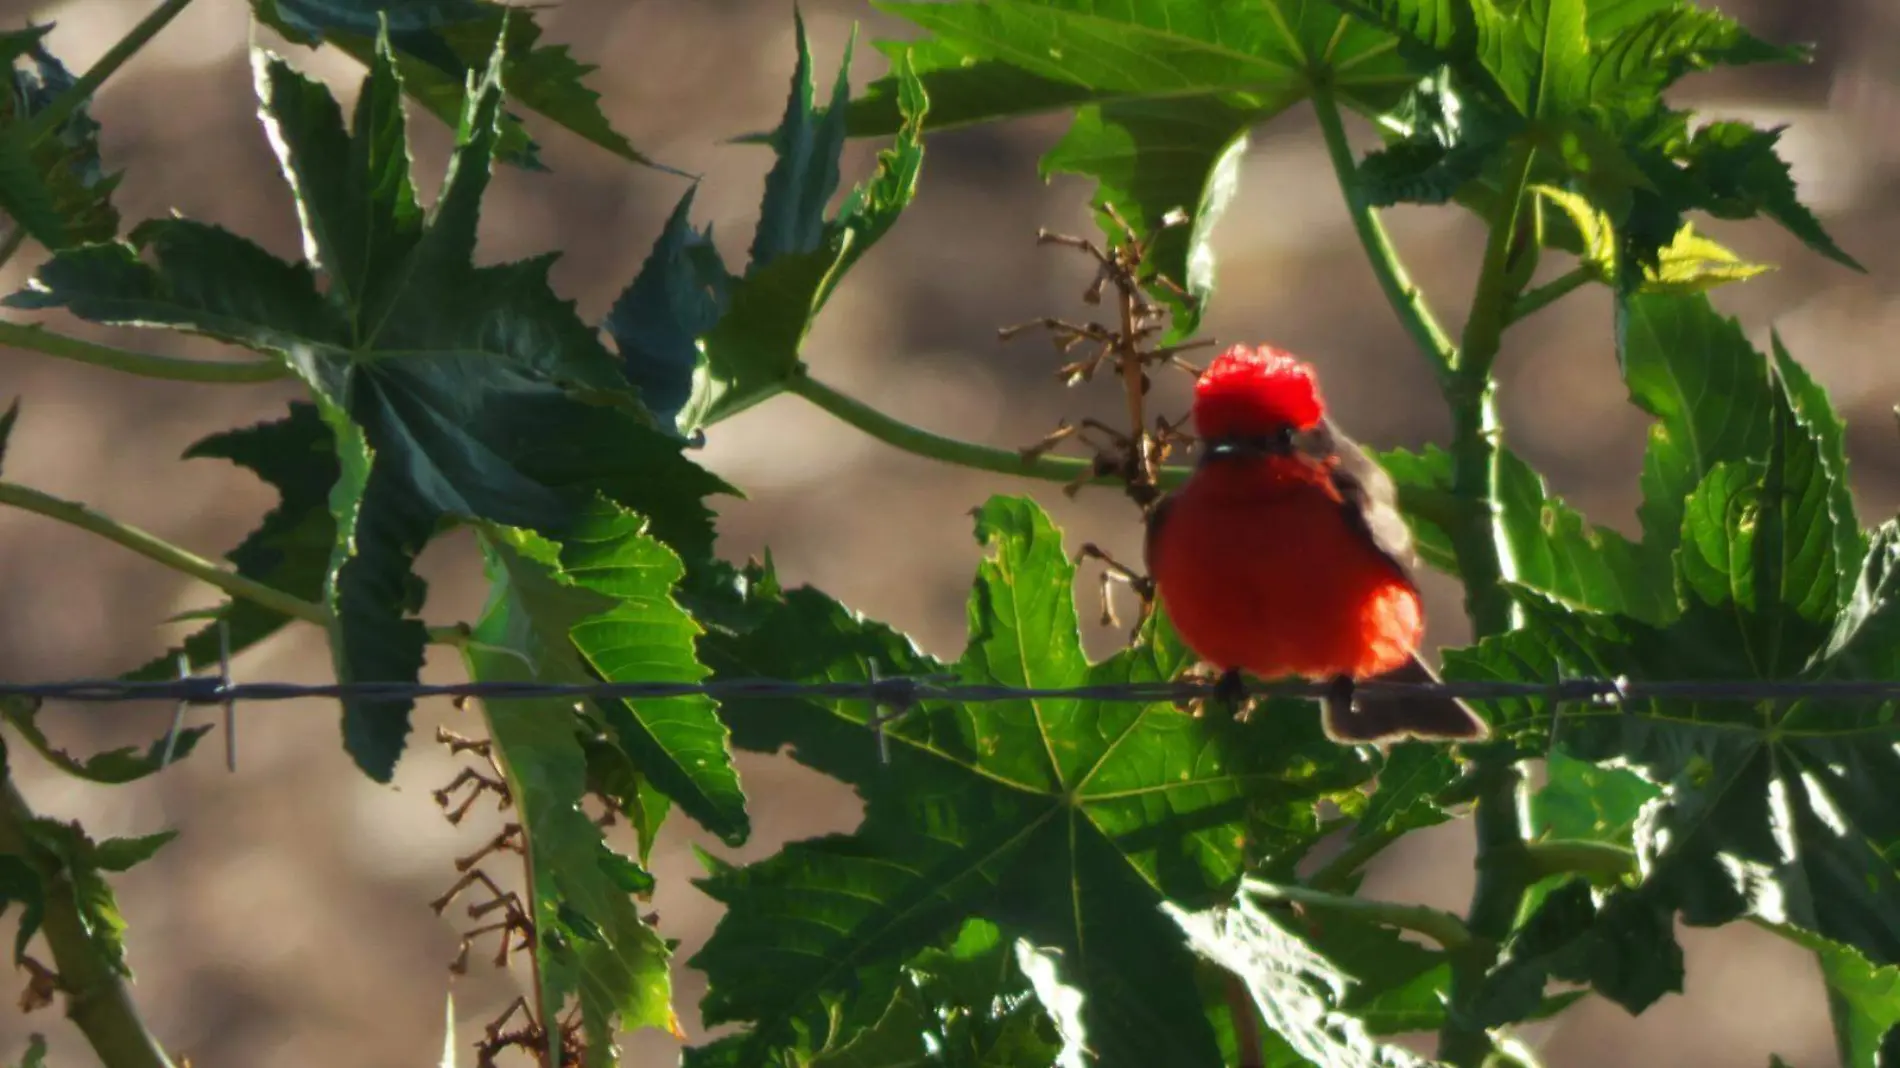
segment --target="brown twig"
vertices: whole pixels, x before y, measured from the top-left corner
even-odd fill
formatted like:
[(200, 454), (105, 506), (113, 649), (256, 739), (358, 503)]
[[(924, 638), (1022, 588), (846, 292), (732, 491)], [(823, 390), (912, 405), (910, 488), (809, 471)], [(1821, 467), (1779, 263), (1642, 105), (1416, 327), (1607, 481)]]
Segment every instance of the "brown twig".
[[(1025, 460), (1036, 460), (1067, 442), (1081, 442), (1093, 451), (1092, 463), (1063, 490), (1072, 497), (1090, 482), (1109, 477), (1121, 482), (1128, 497), (1146, 514), (1161, 499), (1160, 468), (1172, 452), (1191, 446), (1192, 438), (1180, 430), (1183, 422), (1156, 417), (1151, 429), (1145, 408), (1153, 369), (1170, 365), (1197, 377), (1201, 369), (1179, 358), (1181, 353), (1213, 344), (1211, 338), (1164, 346), (1154, 343), (1173, 321), (1168, 305), (1148, 298), (1149, 289), (1162, 289), (1188, 303), (1195, 299), (1177, 284), (1151, 271), (1148, 262), (1156, 234), (1140, 235), (1110, 203), (1102, 210), (1118, 230), (1106, 248), (1087, 238), (1038, 230), (1037, 243), (1073, 249), (1090, 257), (1098, 267), (1082, 298), (1087, 305), (1100, 305), (1108, 296), (1115, 310), (1115, 326), (1047, 316), (999, 329), (998, 340), (1008, 341), (1035, 330), (1044, 332), (1058, 351), (1066, 356), (1085, 343), (1093, 347), (1084, 357), (1061, 364), (1055, 375), (1071, 387), (1092, 380), (1097, 373), (1110, 368), (1122, 388), (1127, 424), (1125, 431), (1088, 418), (1072, 426), (1066, 419), (1041, 440), (1020, 450)], [(1142, 607), (1136, 633), (1152, 609), (1153, 585), (1147, 578), (1116, 562), (1098, 547), (1089, 544), (1077, 558), (1102, 561), (1107, 566), (1101, 577), (1102, 624), (1119, 626), (1108, 587), (1111, 582), (1125, 582), (1141, 596)], [(1173, 212), (1161, 221), (1161, 229), (1184, 223), (1186, 216)]]

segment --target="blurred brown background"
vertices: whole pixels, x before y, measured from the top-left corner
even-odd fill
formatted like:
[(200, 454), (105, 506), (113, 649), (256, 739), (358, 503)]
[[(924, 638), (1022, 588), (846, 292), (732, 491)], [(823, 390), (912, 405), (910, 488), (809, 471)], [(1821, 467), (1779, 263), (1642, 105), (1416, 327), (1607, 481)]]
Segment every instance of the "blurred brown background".
[[(457, 766), (428, 739), (439, 722), (473, 732), (474, 717), (439, 704), (423, 708), (394, 790), (369, 784), (340, 751), (334, 708), (313, 701), (244, 708), (239, 772), (226, 774), (215, 749), (135, 788), (84, 787), (18, 759), (31, 802), (100, 836), (183, 828), (178, 841), (119, 883), (144, 1012), (171, 1049), (203, 1068), (435, 1064), (458, 918), (437, 919), (425, 905), (455, 878), (451, 863), (493, 833), (493, 807), (452, 829), (428, 796)], [(1058, 116), (934, 139), (918, 204), (838, 294), (807, 347), (816, 374), (891, 412), (933, 429), (1009, 447), (1034, 441), (1063, 415), (1119, 411), (1110, 388), (1065, 392), (1051, 378), (1054, 356), (1039, 340), (997, 345), (995, 327), (1044, 314), (1079, 314), (1088, 273), (1077, 257), (1032, 246), (1037, 226), (1086, 231), (1085, 183), (1037, 180), (1034, 159), (1064, 128)], [(1724, 6), (1770, 40), (1818, 42), (1814, 67), (1701, 78), (1677, 94), (1708, 112), (1792, 125), (1783, 143), (1807, 200), (1871, 274), (1860, 277), (1809, 254), (1768, 223), (1708, 229), (1782, 270), (1716, 296), (1761, 341), (1774, 325), (1845, 411), (1863, 518), (1888, 516), (1900, 500), (1900, 367), (1889, 357), (1900, 199), (1900, 18), (1883, 0), (1739, 0)], [(1055, 487), (951, 470), (898, 453), (786, 396), (717, 428), (704, 460), (751, 496), (722, 503), (725, 552), (737, 560), (769, 544), (788, 583), (811, 582), (952, 658), (963, 640), (962, 601), (976, 556), (967, 511), (992, 492), (1031, 492), (1050, 505), (1071, 534), (1133, 555), (1138, 534), (1130, 506), (1107, 491), (1067, 501)], [(1426, 370), (1383, 305), (1352, 236), (1310, 115), (1298, 109), (1255, 136), (1240, 196), (1220, 232), (1220, 286), (1207, 331), (1222, 341), (1274, 341), (1315, 358), (1344, 423), (1377, 445), (1426, 443), (1445, 434)], [(540, 14), (548, 38), (607, 68), (593, 77), (612, 122), (652, 157), (706, 178), (696, 207), (735, 264), (749, 239), (768, 153), (720, 141), (775, 122), (793, 60), (791, 5), (783, 0), (573, 0)], [(0, 356), (0, 399), (25, 396), (6, 477), (87, 503), (211, 557), (234, 545), (272, 501), (267, 489), (221, 462), (175, 459), (205, 432), (276, 416), (293, 388), (156, 384), (11, 350)], [(246, 52), (252, 34), (242, 0), (200, 0), (108, 86), (98, 105), (109, 167), (128, 171), (118, 202), (128, 224), (171, 209), (232, 228), (289, 257), (298, 254), (295, 214), (256, 119)], [(1835, 1063), (1814, 968), (1803, 954), (1747, 926), (1687, 933), (1689, 988), (1637, 1019), (1595, 1000), (1529, 1032), (1552, 1065), (1761, 1066), (1773, 1050), (1805, 1068)], [(172, 634), (157, 621), (212, 603), (211, 593), (104, 542), (37, 517), (0, 510), (0, 676), (17, 680), (112, 674), (145, 660)], [(1631, 529), (1644, 423), (1625, 402), (1614, 369), (1607, 298), (1587, 290), (1508, 336), (1500, 374), (1510, 440), (1595, 520)], [(596, 321), (639, 265), (684, 182), (626, 164), (546, 123), (533, 124), (553, 174), (500, 173), (487, 204), (484, 255), (492, 261), (563, 249), (555, 285)], [(765, 856), (786, 840), (854, 825), (853, 796), (785, 760), (742, 757), (757, 833), (737, 859)], [(1390, 218), (1415, 271), (1455, 327), (1477, 256), (1478, 229), (1456, 210), (1407, 210)], [(1470, 888), (1468, 834), (1458, 826), (1408, 840), (1379, 861), (1367, 892), (1461, 908)], [(76, 71), (86, 68), (151, 6), (126, 0), (4, 1), (0, 25), (57, 20), (50, 46)], [(676, 820), (656, 855), (662, 928), (692, 955), (717, 913), (685, 880), (698, 872), (688, 844), (716, 845)], [(51, 717), (59, 739), (86, 748), (149, 740), (170, 709), (63, 707)], [(428, 553), (432, 620), (471, 619), (483, 596), (469, 543), (453, 538)], [(320, 635), (296, 627), (234, 665), (241, 679), (322, 681), (330, 668)], [(805, 3), (820, 73), (828, 79), (855, 18), (874, 37), (909, 31), (854, 0)], [(478, 967), (453, 984), (462, 1047), (514, 996), (516, 979)], [(93, 1062), (78, 1035), (47, 1010), (26, 1019), (0, 1011), (0, 1058), (16, 1059), (30, 1030), (46, 1030), (58, 1065)], [(433, 119), (412, 116), (423, 192), (432, 197), (450, 137)], [(291, 59), (352, 97), (361, 69), (340, 55), (289, 48)], [(1439, 579), (1430, 586), (1438, 642), (1463, 640), (1456, 589)], [(678, 1043), (652, 1033), (628, 1039), (628, 1065), (673, 1064)], [(147, 351), (216, 355), (212, 347), (147, 333), (119, 339)], [(683, 1022), (696, 1038), (700, 977), (676, 971)], [(18, 288), (39, 257), (25, 253), (4, 271), (0, 291)], [(873, 145), (851, 146), (846, 181), (866, 175)], [(853, 85), (882, 73), (882, 59), (861, 47)], [(1179, 411), (1186, 380), (1166, 385), (1164, 410)], [(429, 675), (453, 679), (458, 666), (438, 654)]]

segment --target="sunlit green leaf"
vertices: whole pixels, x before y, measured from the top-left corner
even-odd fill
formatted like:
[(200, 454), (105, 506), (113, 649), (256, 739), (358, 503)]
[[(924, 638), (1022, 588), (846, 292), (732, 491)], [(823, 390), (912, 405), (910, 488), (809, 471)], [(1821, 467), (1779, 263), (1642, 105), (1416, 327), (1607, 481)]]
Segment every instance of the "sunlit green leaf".
[[(1370, 769), (1355, 751), (1326, 742), (1310, 706), (1276, 703), (1242, 726), (1223, 716), (1190, 717), (1173, 707), (1059, 698), (960, 705), (927, 702), (888, 727), (890, 764), (881, 763), (864, 701), (734, 699), (724, 705), (737, 745), (771, 752), (789, 745), (795, 759), (856, 786), (867, 807), (859, 832), (795, 843), (773, 858), (711, 878), (703, 885), (731, 908), (694, 964), (713, 979), (703, 1010), (710, 1021), (748, 1020), (753, 1027), (696, 1055), (710, 1065), (775, 1047), (813, 1048), (845, 1039), (883, 1012), (893, 994), (881, 962), (904, 957), (976, 914), (996, 922), (1004, 936), (1061, 952), (1063, 980), (1081, 993), (1089, 1046), (1103, 1064), (1150, 1064), (1215, 1055), (1215, 1045), (1180, 937), (1155, 909), (1163, 899), (1200, 907), (1230, 890), (1246, 864), (1284, 865), (1318, 838), (1315, 802), (1361, 782)], [(970, 601), (971, 643), (954, 670), (965, 682), (1052, 687), (1168, 679), (1187, 665), (1186, 653), (1159, 620), (1133, 649), (1091, 666), (1081, 652), (1073, 596), (1074, 568), (1052, 523), (1025, 500), (998, 498), (981, 510), (977, 531), (993, 553), (982, 566)], [(841, 681), (941, 671), (899, 636), (858, 619), (815, 591), (794, 589), (742, 634), (708, 637), (706, 659), (721, 675)]]

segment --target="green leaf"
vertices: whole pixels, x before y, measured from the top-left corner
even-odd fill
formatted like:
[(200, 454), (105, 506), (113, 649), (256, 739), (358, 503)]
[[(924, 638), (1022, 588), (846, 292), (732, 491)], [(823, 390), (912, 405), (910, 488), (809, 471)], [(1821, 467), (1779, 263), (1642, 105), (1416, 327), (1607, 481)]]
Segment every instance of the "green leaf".
[[(695, 642), (702, 630), (673, 599), (672, 590), (684, 572), (678, 556), (648, 535), (642, 519), (608, 503), (593, 510), (560, 548), (561, 579), (591, 596), (557, 598), (539, 624), (550, 633), (570, 640), (592, 673), (611, 682), (660, 681), (694, 683), (710, 674), (696, 659)], [(647, 782), (677, 803), (686, 813), (733, 845), (742, 843), (749, 832), (741, 789), (727, 749), (727, 733), (709, 696), (683, 695), (667, 698), (601, 702), (596, 706), (619, 747), (626, 752)], [(588, 672), (568, 664), (573, 681), (584, 681)]]
[(929, 106), (921, 85), (905, 68), (899, 71), (904, 124), (892, 146), (879, 153), (876, 174), (845, 196), (835, 217), (822, 219), (822, 208), (836, 186), (837, 161), (843, 145), (841, 97), (836, 96), (829, 117), (813, 111), (810, 58), (800, 25), (798, 70), (784, 120), (772, 141), (780, 156), (768, 178), (761, 220), (746, 273), (732, 288), (730, 308), (704, 338), (705, 379), (696, 378), (683, 431), (726, 418), (780, 392), (802, 369), (799, 352), (811, 324), (847, 271), (893, 225), (914, 196), (922, 164), (921, 122)]
[[(1732, 701), (1669, 699), (1644, 702), (1625, 709), (1570, 709), (1558, 723), (1566, 749), (1582, 761), (1627, 765), (1661, 789), (1659, 797), (1641, 810), (1633, 834), (1646, 899), (1699, 926), (1724, 923), (1745, 915), (1794, 924), (1858, 947), (1878, 964), (1900, 962), (1900, 878), (1891, 858), (1900, 854), (1900, 817), (1872, 785), (1900, 772), (1900, 749), (1895, 749), (1891, 704), (1876, 706), (1863, 701)], [(1770, 603), (1706, 605), (1697, 599), (1666, 630), (1526, 600), (1530, 627), (1447, 656), (1447, 677), (1543, 681), (1560, 674), (1660, 679), (1757, 680), (1779, 677), (1860, 677), (1853, 635), (1837, 633), (1832, 652), (1802, 672), (1802, 659), (1745, 646), (1745, 637), (1765, 633), (1763, 613), (1798, 622), (1788, 605)], [(1886, 563), (1893, 542), (1883, 540), (1864, 580), (1878, 609), (1863, 618), (1862, 627), (1884, 628), (1888, 601)], [(1492, 703), (1499, 721), (1513, 734), (1549, 723), (1551, 712), (1542, 700)]]
[[(1068, 173), (1097, 179), (1093, 201), (1103, 233), (1125, 237), (1106, 211), (1111, 205), (1140, 238), (1153, 238), (1144, 256), (1145, 279), (1159, 275), (1183, 288), (1192, 299), (1184, 301), (1173, 289), (1158, 285), (1153, 293), (1174, 310), (1169, 340), (1193, 335), (1215, 284), (1212, 232), (1239, 188), (1240, 166), (1248, 147), (1247, 129), (1259, 118), (1257, 109), (1230, 104), (1217, 95), (1197, 98), (1144, 100), (1085, 105), (1079, 109), (1066, 135), (1041, 160), (1042, 174)], [(1170, 212), (1186, 217), (1188, 225), (1170, 225)]]
[(1496, 968), (1486, 976), (1474, 1013), (1487, 1029), (1522, 1020), (1538, 1009), (1547, 980), (1554, 979), (1586, 984), (1636, 1015), (1667, 993), (1680, 993), (1684, 979), (1683, 953), (1675, 939), (1670, 912), (1642, 894), (1618, 888), (1599, 901), (1585, 879), (1571, 880), (1546, 895), (1537, 910), (1513, 933)]
[[(1763, 543), (1763, 551), (1785, 556), (1771, 567), (1786, 590), (1775, 590), (1808, 620), (1826, 620), (1846, 600), (1865, 542), (1858, 530), (1846, 481), (1842, 426), (1823, 393), (1780, 347), (1772, 364), (1749, 345), (1735, 321), (1717, 314), (1703, 296), (1634, 295), (1618, 304), (1619, 358), (1632, 401), (1658, 419), (1651, 429), (1642, 478), (1643, 553), (1656, 565), (1670, 558), (1682, 544), (1693, 568), (1722, 545), (1683, 546), (1685, 512), (1692, 492), (1720, 466), (1766, 462), (1773, 453), (1781, 466), (1771, 470), (1773, 493), (1793, 495), (1786, 505), (1795, 538), (1786, 545)], [(1710, 486), (1699, 502), (1706, 509), (1750, 506), (1735, 496), (1745, 490), (1746, 476), (1737, 469), (1724, 476), (1728, 493)], [(1719, 542), (1727, 537), (1716, 514), (1709, 514), (1694, 529)], [(1711, 572), (1701, 568), (1689, 574), (1706, 580)]]
[[(340, 475), (332, 434), (315, 406), (297, 401), (284, 419), (208, 436), (187, 449), (185, 458), (222, 458), (251, 471), (278, 491), (279, 501), (254, 531), (226, 556), (239, 574), (301, 599), (321, 599), (333, 549), (337, 542), (335, 521), (326, 502)], [(233, 656), (272, 636), (288, 622), (288, 618), (245, 599), (230, 599), (210, 614), (213, 620), (179, 645), (127, 675), (128, 680), (152, 680), (175, 677), (182, 654), (194, 670), (220, 663), (226, 641)]]
[(616, 301), (602, 326), (613, 337), (628, 377), (640, 393), (643, 404), (659, 423), (687, 432), (701, 424), (704, 412), (688, 409), (696, 394), (706, 389), (699, 339), (712, 330), (729, 306), (734, 280), (728, 273), (712, 241), (711, 228), (696, 230), (689, 215), (697, 184), (681, 198), (637, 276)]
[(83, 242), (109, 240), (117, 233), (119, 218), (110, 198), (121, 176), (104, 174), (99, 149), (99, 124), (89, 115), (89, 102), (76, 107), (52, 130), (39, 130), (33, 119), (76, 84), (72, 74), (41, 44), (51, 25), (0, 32), (0, 60), (6, 63), (11, 91), (0, 95), (0, 211), (48, 250), (60, 250)]
[(47, 1046), (43, 1035), (36, 1032), (29, 1035), (27, 1048), (16, 1068), (45, 1068), (45, 1058)]
[(1712, 122), (1698, 129), (1683, 150), (1684, 164), (1681, 182), (1694, 193), (1691, 205), (1723, 219), (1745, 219), (1766, 215), (1813, 250), (1857, 271), (1864, 268), (1833, 241), (1807, 207), (1800, 203), (1788, 164), (1775, 152), (1782, 128), (1762, 130), (1741, 122)]
[(1632, 847), (1634, 827), (1645, 805), (1659, 796), (1660, 789), (1627, 769), (1600, 766), (1570, 756), (1560, 748), (1552, 748), (1545, 757), (1545, 783), (1532, 798), (1530, 814), (1535, 840), (1593, 841)]
[[(479, 211), (499, 134), (501, 53), (470, 101), (439, 197), (424, 225), (410, 190), (393, 52), (384, 46), (363, 86), (352, 133), (325, 90), (262, 52), (256, 58), (265, 114), (300, 209), (307, 251), (325, 271), (322, 288), (310, 264), (287, 264), (226, 231), (180, 219), (154, 220), (134, 230), (131, 244), (92, 246), (56, 256), (12, 303), (24, 307), (63, 306), (92, 321), (178, 328), (240, 344), (283, 360), (308, 384), (330, 429), (341, 472), (329, 499), (337, 537), (324, 584), (340, 679), (413, 682), (425, 635), (415, 614), (424, 594), (412, 561), (443, 524), (459, 521), (493, 522), (561, 537), (599, 494), (652, 518), (654, 535), (690, 559), (709, 555), (713, 531), (703, 497), (726, 487), (682, 457), (678, 440), (649, 426), (615, 360), (546, 281), (551, 258), (481, 268), (472, 262)], [(409, 701), (353, 699), (345, 702), (345, 743), (371, 777), (387, 780), (407, 734)]]
[[(1347, 991), (1338, 1008), (1362, 1023), (1369, 1034), (1382, 1035), (1438, 1029), (1445, 1022), (1445, 992), (1451, 979), (1447, 953), (1406, 939), (1390, 927), (1349, 916), (1329, 915), (1305, 918), (1297, 934), (1310, 948), (1316, 951), (1348, 981)], [(1282, 913), (1282, 926), (1291, 926), (1292, 917)]]
[(894, 997), (877, 1022), (841, 1048), (820, 1053), (809, 1062), (811, 1068), (876, 1068), (927, 1063), (956, 1068), (1048, 1068), (1062, 1053), (1054, 1027), (1020, 970), (1019, 952), (1002, 938), (997, 925), (981, 920), (968, 920), (946, 946), (924, 949), (906, 963)]
[[(532, 861), (540, 1001), (547, 1006), (562, 1006), (570, 995), (578, 995), (592, 1063), (609, 1063), (614, 1036), (621, 1027), (656, 1027), (678, 1033), (671, 1005), (667, 946), (643, 920), (619, 874), (626, 863), (606, 845), (599, 826), (580, 808), (588, 777), (582, 725), (571, 698), (485, 699), (483, 709), (491, 735), (503, 753), (511, 795), (522, 819)], [(567, 633), (572, 622), (614, 605), (604, 594), (574, 584), (563, 572), (558, 546), (529, 532), (490, 528), (482, 541), (494, 592), (463, 653), (471, 678), (479, 682), (570, 682), (585, 675)]]
[[(1500, 457), (1499, 492), (1503, 521), (1517, 567), (1516, 582), (1547, 596), (1591, 610), (1625, 614), (1659, 623), (1675, 613), (1668, 559), (1650, 556), (1618, 532), (1593, 525), (1549, 491), (1541, 475), (1508, 449)], [(1377, 457), (1400, 487), (1402, 505), (1406, 491), (1449, 494), (1452, 476), (1452, 455), (1434, 445), (1417, 454), (1396, 448)], [(1455, 576), (1457, 570), (1449, 536), (1442, 528), (1414, 512), (1410, 517), (1424, 561)]]
[[(503, 73), (515, 101), (595, 144), (632, 162), (655, 165), (612, 128), (599, 106), (599, 95), (583, 82), (597, 67), (576, 61), (565, 45), (538, 45), (541, 32), (532, 9), (481, 0), (406, 0), (398, 5), (382, 0), (251, 0), (260, 20), (292, 40), (312, 47), (329, 42), (370, 67), (376, 63), (379, 22), (385, 19), (405, 91), (453, 129), (468, 104), (467, 84), (479, 80), (505, 29), (507, 61)], [(538, 148), (514, 116), (503, 116), (498, 152), (506, 160), (539, 169)]]
[(1351, 979), (1265, 909), (1256, 904), (1244, 889), (1233, 903), (1193, 913), (1170, 903), (1162, 907), (1186, 935), (1192, 950), (1221, 966), (1244, 982), (1266, 1026), (1289, 1047), (1297, 1062), (1348, 1068), (1408, 1068), (1428, 1063), (1400, 1048), (1377, 1043), (1358, 1020), (1339, 1010), (1351, 986)]
[(0, 702), (0, 717), (13, 728), (46, 760), (67, 774), (96, 783), (116, 785), (132, 782), (160, 771), (168, 750), (174, 762), (189, 755), (211, 727), (192, 727), (178, 731), (175, 738), (169, 730), (141, 752), (133, 747), (124, 747), (99, 753), (84, 759), (75, 757), (53, 744), (39, 727), (37, 717), (40, 707), (34, 701)]
[[(1309, 706), (1282, 701), (1240, 726), (1223, 716), (1190, 717), (1171, 706), (1049, 698), (962, 705), (927, 702), (885, 728), (891, 762), (882, 764), (863, 701), (784, 698), (725, 702), (736, 745), (766, 752), (788, 747), (797, 760), (856, 787), (866, 806), (858, 832), (795, 843), (771, 859), (716, 875), (701, 884), (730, 909), (693, 965), (709, 973), (712, 989), (702, 1009), (709, 1022), (750, 1021), (752, 1028), (694, 1056), (694, 1063), (729, 1063), (777, 1048), (816, 1049), (847, 1041), (889, 1006), (893, 979), (883, 965), (936, 941), (973, 914), (991, 920), (1009, 937), (1062, 953), (1063, 980), (1081, 993), (1090, 1048), (1104, 1065), (1200, 1062), (1219, 1054), (1179, 934), (1155, 910), (1164, 899), (1199, 907), (1221, 899), (1248, 865), (1285, 871), (1319, 836), (1315, 804), (1357, 786), (1370, 771), (1360, 753), (1327, 743)], [(1189, 656), (1163, 621), (1154, 621), (1138, 645), (1096, 665), (1082, 654), (1073, 597), (1074, 569), (1049, 518), (1024, 499), (996, 498), (979, 512), (978, 532), (993, 554), (981, 565), (970, 603), (971, 642), (954, 670), (966, 684), (1060, 687), (1162, 680), (1186, 668)], [(709, 636), (701, 647), (719, 676), (843, 682), (941, 671), (899, 635), (861, 620), (812, 590), (758, 597), (750, 626)]]
[[(1082, 0), (923, 3), (880, 1), (879, 8), (922, 26), (933, 35), (908, 45), (880, 44), (895, 66), (902, 56), (936, 100), (931, 129), (1004, 120), (1060, 109), (1077, 108), (1070, 131), (1042, 162), (1044, 173), (1072, 173), (1096, 180), (1095, 207), (1111, 204), (1145, 237), (1172, 212), (1187, 213), (1188, 225), (1163, 231), (1144, 266), (1201, 298), (1192, 304), (1159, 290), (1175, 312), (1174, 337), (1193, 333), (1214, 281), (1210, 232), (1235, 190), (1248, 131), (1304, 99), (1314, 84), (1327, 84), (1344, 106), (1376, 113), (1393, 103), (1418, 74), (1396, 54), (1393, 36), (1318, 3), (1295, 0), (1209, 5), (1193, 0), (1143, 0), (1111, 6)], [(894, 131), (898, 74), (874, 83), (852, 109), (849, 130), (856, 136)], [(1112, 239), (1124, 236), (1097, 211)]]
[(1854, 948), (1797, 928), (1783, 926), (1774, 928), (1780, 935), (1815, 952), (1827, 993), (1842, 1068), (1876, 1068), (1892, 1062), (1882, 1056), (1885, 1037), (1900, 1021), (1900, 966), (1876, 966)]
[[(96, 843), (74, 822), (68, 823), (37, 817), (24, 828), (34, 848), (42, 853), (46, 863), (59, 873), (56, 879), (40, 879), (44, 892), (70, 895), (84, 934), (101, 960), (116, 973), (129, 978), (132, 973), (126, 961), (124, 938), (126, 924), (103, 872), (121, 872), (146, 859), (177, 834), (171, 831), (132, 839), (111, 839)], [(16, 951), (24, 948), (27, 915), (37, 918), (40, 911), (29, 905)]]
[(843, 107), (849, 96), (848, 74), (855, 37), (846, 46), (828, 108), (821, 112), (816, 107), (811, 54), (801, 13), (794, 12), (798, 57), (782, 122), (769, 138), (776, 162), (767, 175), (761, 213), (748, 256), (754, 267), (763, 267), (783, 256), (816, 251), (825, 240), (825, 210), (839, 183), (839, 163), (845, 136)]
[(1446, 746), (1406, 740), (1392, 748), (1387, 754), (1378, 774), (1377, 786), (1354, 827), (1354, 837), (1361, 837), (1372, 832), (1403, 833), (1444, 822), (1452, 817), (1435, 803), (1434, 797), (1456, 779), (1459, 773), (1459, 763)]
[(44, 885), (39, 875), (26, 857), (0, 852), (0, 915), (12, 904), (20, 904), (21, 912), (17, 924), (13, 958), (17, 966), (23, 961), (27, 946), (42, 924), (45, 908)]

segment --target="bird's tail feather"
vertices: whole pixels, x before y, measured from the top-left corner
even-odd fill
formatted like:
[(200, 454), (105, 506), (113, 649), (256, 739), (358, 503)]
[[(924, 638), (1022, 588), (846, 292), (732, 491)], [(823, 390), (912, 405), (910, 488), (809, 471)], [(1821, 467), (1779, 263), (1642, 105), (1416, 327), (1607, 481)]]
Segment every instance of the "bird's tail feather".
[[(1482, 741), (1490, 735), (1485, 722), (1467, 705), (1456, 698), (1407, 694), (1367, 694), (1342, 687), (1340, 692), (1329, 695), (1324, 701), (1324, 726), (1328, 736), (1341, 743), (1360, 744), (1386, 743), (1409, 737), (1430, 740)], [(1407, 664), (1375, 680), (1382, 682), (1426, 683), (1439, 681), (1431, 669), (1415, 656)]]

